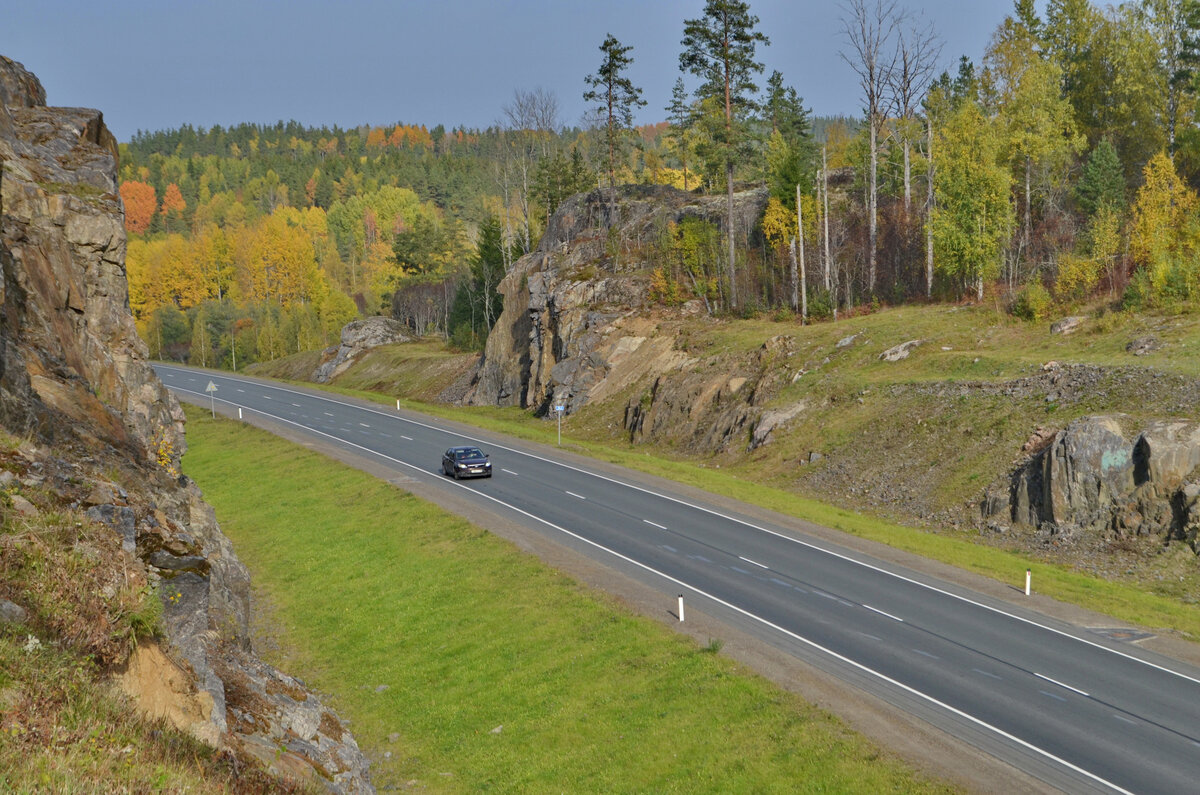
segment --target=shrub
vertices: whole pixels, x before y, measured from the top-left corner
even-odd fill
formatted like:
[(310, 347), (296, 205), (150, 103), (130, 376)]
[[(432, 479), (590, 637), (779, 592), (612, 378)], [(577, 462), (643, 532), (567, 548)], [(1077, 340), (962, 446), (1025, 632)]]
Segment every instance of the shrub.
[(666, 273), (662, 267), (658, 267), (652, 272), (648, 291), (650, 300), (659, 303), (670, 306), (679, 304), (681, 300), (679, 285)]
[(1095, 288), (1099, 281), (1101, 266), (1098, 260), (1069, 253), (1062, 253), (1058, 261), (1058, 273), (1053, 290), (1060, 300), (1084, 298)]
[(1041, 283), (1035, 281), (1024, 286), (1018, 293), (1010, 310), (1013, 315), (1028, 321), (1034, 321), (1044, 319), (1049, 313), (1052, 303), (1050, 294)]

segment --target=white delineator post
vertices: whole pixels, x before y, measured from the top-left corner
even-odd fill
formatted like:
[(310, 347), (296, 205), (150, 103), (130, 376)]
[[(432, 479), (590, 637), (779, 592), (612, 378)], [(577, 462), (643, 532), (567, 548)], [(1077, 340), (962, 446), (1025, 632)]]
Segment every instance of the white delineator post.
[(396, 404), (397, 411), (398, 410), (400, 410), (400, 399), (397, 399)]
[(1029, 596), (1031, 592), (1031, 570), (1027, 568), (1026, 572), (1025, 583), (1025, 595)]
[(678, 611), (679, 621), (682, 622), (684, 621), (684, 603), (683, 596), (681, 593), (678, 597)]
[(243, 420), (243, 412), (242, 407), (238, 407), (238, 412), (239, 420)]

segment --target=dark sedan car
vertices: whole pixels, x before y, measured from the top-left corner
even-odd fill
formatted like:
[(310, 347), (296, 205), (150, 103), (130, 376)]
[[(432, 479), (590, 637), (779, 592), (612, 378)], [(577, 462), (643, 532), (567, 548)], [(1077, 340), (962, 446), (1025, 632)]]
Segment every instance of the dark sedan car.
[(442, 462), (442, 468), (444, 473), (457, 479), (465, 477), (492, 477), (492, 465), (487, 456), (479, 448), (470, 446), (450, 447), (443, 455)]

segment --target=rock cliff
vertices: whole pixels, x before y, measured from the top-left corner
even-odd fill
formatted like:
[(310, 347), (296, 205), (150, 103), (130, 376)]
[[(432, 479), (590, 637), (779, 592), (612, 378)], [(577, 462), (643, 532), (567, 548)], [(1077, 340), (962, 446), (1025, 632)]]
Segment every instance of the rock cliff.
[[(498, 288), (504, 297), (504, 309), (488, 339), (482, 363), (464, 402), (475, 405), (516, 405), (546, 412), (554, 405), (564, 405), (567, 414), (592, 401), (608, 398), (642, 379), (695, 364), (693, 358), (676, 349), (674, 334), (658, 332), (657, 323), (645, 316), (652, 266), (647, 253), (667, 225), (687, 217), (699, 217), (725, 227), (725, 197), (701, 197), (663, 186), (627, 186), (581, 194), (565, 202), (553, 216), (536, 250), (518, 260)], [(767, 200), (765, 189), (735, 195), (735, 235), (751, 236)], [(694, 314), (704, 310), (696, 301), (679, 310)]]
[[(165, 643), (141, 643), (124, 659), (110, 660), (116, 679), (147, 713), (164, 717), (211, 744), (256, 759), (279, 774), (323, 784), (335, 792), (371, 791), (365, 758), (336, 715), (300, 682), (262, 663), (252, 651), (248, 630), (249, 577), (196, 486), (178, 471), (184, 444), (182, 411), (152, 371), (129, 312), (122, 205), (118, 194), (115, 141), (97, 110), (47, 107), (41, 83), (18, 63), (0, 58), (0, 418), (10, 437), (27, 440), (0, 462), (0, 504), (16, 508), (5, 521), (34, 521), (40, 516), (67, 515), (108, 528), (118, 578), (152, 584), (163, 604)], [(51, 625), (11, 586), (1, 595), (24, 610), (31, 630)]]
[(992, 490), (985, 501), (984, 511), (991, 519), (1039, 528), (1052, 535), (1068, 535), (1086, 532), (1106, 534), (1112, 537), (1135, 536), (1158, 536), (1163, 541), (1184, 541), (1200, 552), (1197, 537), (1200, 527), (1200, 424), (1182, 420), (1160, 420), (1147, 423), (1139, 432), (1127, 433), (1128, 418), (1116, 416), (1088, 416), (1075, 421), (1053, 435), (1038, 433), (1030, 440), (1028, 457), (1015, 468), (1007, 489)]

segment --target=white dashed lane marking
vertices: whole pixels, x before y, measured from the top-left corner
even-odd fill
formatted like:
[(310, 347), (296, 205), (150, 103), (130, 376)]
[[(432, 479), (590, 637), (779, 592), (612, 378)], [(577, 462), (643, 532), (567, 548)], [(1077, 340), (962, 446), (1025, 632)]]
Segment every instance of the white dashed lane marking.
[(903, 619), (873, 607), (869, 605), (864, 604), (863, 607), (871, 611), (879, 614), (899, 622), (903, 622)]

